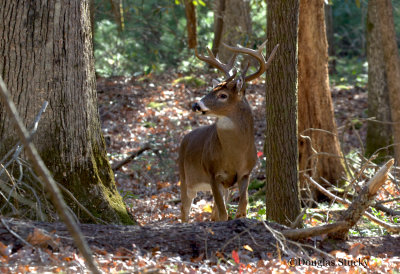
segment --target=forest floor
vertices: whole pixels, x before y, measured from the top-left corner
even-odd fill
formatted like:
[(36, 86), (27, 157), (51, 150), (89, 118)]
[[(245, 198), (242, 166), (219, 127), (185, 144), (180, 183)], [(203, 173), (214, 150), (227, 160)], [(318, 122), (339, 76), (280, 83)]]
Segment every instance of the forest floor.
[[(177, 167), (178, 149), (182, 137), (196, 127), (213, 122), (212, 118), (195, 115), (191, 110), (191, 104), (197, 99), (203, 96), (208, 88), (196, 86), (196, 81), (172, 73), (159, 76), (151, 76), (139, 79), (119, 77), (98, 79), (99, 110), (104, 134), (111, 163), (116, 163), (148, 144), (153, 148), (145, 152), (115, 172), (117, 186), (135, 220), (143, 227), (160, 227), (180, 223), (180, 212), (179, 177)], [(122, 247), (110, 250), (106, 247), (111, 243), (98, 244), (94, 250), (95, 259), (103, 271), (113, 273), (119, 272), (152, 273), (193, 273), (197, 272), (240, 273), (264, 273), (268, 270), (294, 273), (308, 271), (354, 273), (400, 271), (400, 238), (384, 237), (352, 237), (346, 244), (333, 247), (328, 242), (318, 246), (322, 250), (331, 254), (335, 259), (331, 262), (322, 260), (317, 256), (310, 261), (298, 261), (301, 265), (291, 267), (287, 255), (279, 253), (267, 253), (260, 257), (252, 256), (252, 248), (248, 246), (228, 254), (217, 254), (216, 260), (209, 260), (201, 255), (189, 259), (178, 256), (170, 256), (162, 253), (157, 247), (147, 253), (134, 246), (130, 248)], [(36, 247), (24, 246), (17, 250), (11, 244), (7, 245), (0, 241), (0, 271), (12, 273), (20, 272), (65, 271), (69, 273), (86, 272), (82, 257), (69, 245), (65, 245), (55, 253), (50, 246), (38, 252)], [(365, 142), (366, 126), (367, 93), (364, 88), (352, 87), (344, 89), (332, 88), (332, 95), (339, 134), (344, 154), (354, 151), (361, 151)], [(264, 180), (263, 150), (265, 123), (265, 107), (263, 83), (255, 82), (247, 88), (247, 97), (253, 108), (255, 119), (256, 143), (259, 160), (251, 177), (260, 181)], [(192, 222), (204, 222), (209, 220), (212, 203), (212, 196), (204, 192), (195, 199), (190, 216)], [(253, 206), (247, 216), (261, 219), (259, 208)], [(46, 237), (39, 233), (30, 235), (40, 245)], [(213, 75), (205, 75), (203, 79), (207, 85), (211, 82)], [(233, 204), (237, 200), (237, 194), (232, 196)], [(314, 238), (306, 243), (313, 245)], [(251, 190), (251, 196), (257, 190)]]

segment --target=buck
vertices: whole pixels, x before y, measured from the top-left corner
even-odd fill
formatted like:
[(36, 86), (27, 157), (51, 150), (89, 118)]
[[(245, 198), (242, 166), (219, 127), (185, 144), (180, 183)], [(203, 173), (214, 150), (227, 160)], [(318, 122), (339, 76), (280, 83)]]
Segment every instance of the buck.
[[(211, 219), (217, 221), (226, 221), (228, 217), (226, 205), (229, 194), (229, 189), (237, 183), (239, 190), (239, 203), (236, 218), (246, 217), (248, 198), (248, 189), (250, 174), (257, 160), (254, 138), (253, 119), (251, 107), (245, 96), (245, 83), (257, 78), (266, 71), (277, 50), (277, 44), (266, 62), (262, 52), (266, 41), (257, 50), (241, 47), (232, 47), (224, 45), (235, 54), (227, 64), (222, 63), (207, 47), (209, 53), (208, 57), (200, 55), (195, 51), (197, 58), (211, 65), (226, 74), (226, 80), (219, 82), (213, 79), (213, 89), (199, 101), (193, 104), (192, 110), (203, 115), (215, 116), (218, 120), (214, 124), (198, 128), (185, 135), (179, 148), (179, 164), (181, 199), (181, 222), (188, 222), (189, 214), (192, 203), (198, 191), (212, 191), (214, 203)], [(253, 74), (246, 76), (249, 65), (243, 71), (241, 75), (236, 79), (237, 72), (234, 65), (237, 54), (243, 54), (251, 56), (259, 62), (259, 69)]]

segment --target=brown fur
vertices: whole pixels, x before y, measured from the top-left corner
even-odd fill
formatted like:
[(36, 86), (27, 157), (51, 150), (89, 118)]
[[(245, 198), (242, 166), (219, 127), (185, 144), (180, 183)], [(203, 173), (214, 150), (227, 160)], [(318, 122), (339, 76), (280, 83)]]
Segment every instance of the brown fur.
[[(256, 150), (254, 142), (254, 135), (252, 111), (245, 97), (244, 90), (237, 90), (237, 82), (222, 82), (200, 101), (210, 110), (204, 114), (217, 116), (218, 120), (215, 124), (198, 128), (192, 131), (183, 138), (179, 152), (179, 168), (181, 183), (182, 214), (181, 218), (183, 222), (187, 222), (191, 204), (198, 191), (211, 190), (214, 198), (214, 206), (212, 220), (223, 221), (228, 219), (225, 202), (228, 194), (228, 188), (238, 183), (240, 196), (238, 209), (236, 217), (246, 217), (248, 198), (247, 190), (250, 174), (256, 162)], [(220, 97), (222, 92), (227, 96), (226, 100)]]

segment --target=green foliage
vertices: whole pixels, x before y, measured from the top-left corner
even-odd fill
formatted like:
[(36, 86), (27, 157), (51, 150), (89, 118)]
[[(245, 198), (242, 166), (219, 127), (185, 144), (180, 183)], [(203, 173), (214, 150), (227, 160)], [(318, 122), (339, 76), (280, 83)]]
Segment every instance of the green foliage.
[(335, 43), (334, 47), (338, 56), (365, 56), (365, 21), (367, 10), (367, 0), (361, 0), (358, 7), (356, 1), (333, 0), (332, 3), (333, 23)]
[(194, 75), (189, 75), (191, 76), (186, 76), (178, 78), (173, 81), (173, 84), (176, 84), (183, 83), (188, 86), (191, 87), (196, 87), (194, 88), (200, 87), (206, 85), (206, 82), (202, 79)]
[[(154, 0), (141, 1), (129, 0), (123, 2), (125, 29), (119, 32), (108, 1), (96, 0), (97, 5), (94, 38), (96, 65), (96, 72), (102, 76), (123, 75), (127, 76), (148, 74), (152, 72), (160, 72), (170, 67), (180, 67), (187, 71), (193, 61), (188, 57), (194, 54), (187, 49), (186, 32), (186, 21), (184, 7), (182, 3), (178, 5), (171, 1), (167, 0), (158, 1)], [(195, 1), (199, 18), (198, 23), (198, 37), (212, 43), (213, 12), (209, 12), (211, 4), (201, 1)], [(184, 64), (182, 60), (190, 60)], [(199, 41), (200, 45), (205, 42)]]
[(333, 57), (336, 61), (336, 73), (330, 75), (330, 83), (342, 89), (345, 89), (350, 86), (354, 86), (365, 87), (368, 81), (368, 64), (365, 59), (361, 59), (357, 57), (347, 58), (348, 57), (338, 58)]

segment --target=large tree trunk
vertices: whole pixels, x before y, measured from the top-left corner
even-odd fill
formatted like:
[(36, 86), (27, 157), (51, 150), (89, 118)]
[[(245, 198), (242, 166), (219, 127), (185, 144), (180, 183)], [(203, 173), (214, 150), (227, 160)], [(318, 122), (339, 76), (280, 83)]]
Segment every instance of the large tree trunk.
[[(45, 100), (49, 102), (49, 106), (43, 115), (33, 141), (44, 161), (56, 180), (70, 190), (78, 200), (96, 216), (106, 221), (117, 223), (132, 223), (115, 185), (114, 176), (107, 159), (104, 140), (101, 131), (97, 103), (96, 87), (89, 12), (89, 1), (44, 1), (21, 1), (12, 0), (0, 2), (0, 22), (8, 22), (0, 25), (0, 72), (26, 125), (30, 125)], [(4, 112), (4, 108), (0, 108), (0, 160), (18, 139), (13, 130), (13, 124)], [(85, 214), (78, 214), (84, 222), (90, 220), (84, 218)]]
[[(238, 44), (245, 45), (249, 42), (251, 35), (252, 31), (252, 27), (250, 13), (250, 5), (249, 1), (241, 0), (230, 0), (225, 2), (225, 10), (226, 11), (222, 12), (223, 18), (223, 29), (222, 33), (221, 42), (222, 42), (228, 45), (235, 46)], [(226, 62), (232, 57), (232, 52), (225, 47), (221, 44), (219, 44), (218, 53), (221, 61)], [(220, 5), (223, 3), (219, 3)]]
[(390, 103), (391, 115), (392, 121), (394, 122), (392, 126), (394, 141), (396, 145), (394, 148), (397, 165), (400, 164), (400, 67), (397, 43), (396, 42), (396, 34), (394, 24), (392, 4), (390, 0), (384, 0), (378, 1), (376, 7), (379, 19), (378, 24), (381, 33), (386, 72)]
[[(322, 177), (333, 183), (338, 183), (345, 174), (344, 164), (337, 134), (337, 130), (329, 85), (327, 40), (326, 38), (324, 14), (324, 1), (320, 0), (314, 1), (300, 0), (299, 33), (299, 59), (298, 68), (299, 72), (298, 95), (298, 113), (299, 117), (298, 121), (299, 139), (299, 169), (302, 174), (308, 174), (320, 182)], [(302, 176), (300, 176), (301, 184), (302, 189), (307, 184), (307, 180)], [(315, 198), (315, 191), (312, 191), (312, 198)]]
[(283, 224), (289, 224), (300, 214), (300, 207), (298, 177), (297, 119), (297, 35), (299, 4), (299, 0), (291, 0), (279, 1), (269, 0), (267, 12), (267, 53), (270, 53), (276, 44), (280, 44), (278, 51), (267, 72), (266, 85), (266, 139), (265, 144), (266, 166), (266, 202), (267, 218)]
[[(379, 19), (376, 8), (377, 2), (379, 0), (368, 0), (368, 10), (366, 32), (367, 45), (366, 47), (368, 63), (368, 116), (373, 117), (377, 120), (383, 122), (390, 122), (391, 118), (389, 104), (389, 97), (386, 76), (381, 34), (378, 24)], [(368, 157), (375, 153), (379, 149), (387, 146), (392, 143), (392, 129), (390, 124), (380, 123), (369, 120), (368, 124), (366, 142), (366, 154)], [(393, 148), (379, 151), (378, 161), (382, 160), (386, 156), (393, 153)]]

